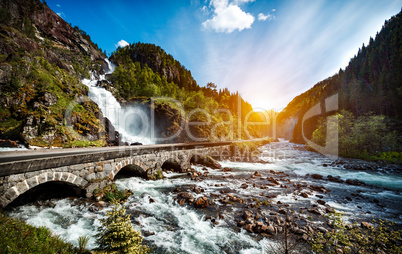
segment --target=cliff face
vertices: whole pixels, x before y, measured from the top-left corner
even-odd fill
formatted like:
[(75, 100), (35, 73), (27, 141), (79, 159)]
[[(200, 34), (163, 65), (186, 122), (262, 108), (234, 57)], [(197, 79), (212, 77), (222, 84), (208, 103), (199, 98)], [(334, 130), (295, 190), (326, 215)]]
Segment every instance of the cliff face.
[[(0, 138), (19, 140), (23, 143), (31, 145), (48, 146), (102, 145), (107, 141), (108, 135), (104, 133), (105, 127), (103, 116), (96, 104), (91, 101), (82, 99), (88, 92), (88, 88), (79, 82), (84, 77), (89, 77), (89, 70), (100, 70), (105, 66), (104, 55), (83, 31), (72, 27), (39, 0), (1, 0), (0, 5), (0, 121)], [(65, 110), (72, 106), (71, 114), (67, 115)]]

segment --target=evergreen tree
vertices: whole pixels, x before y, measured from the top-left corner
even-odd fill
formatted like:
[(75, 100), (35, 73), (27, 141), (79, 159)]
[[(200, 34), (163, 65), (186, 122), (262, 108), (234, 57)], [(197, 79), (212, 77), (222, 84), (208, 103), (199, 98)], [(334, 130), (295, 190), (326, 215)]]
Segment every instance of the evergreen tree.
[(143, 239), (138, 231), (135, 231), (131, 223), (129, 215), (126, 215), (126, 211), (122, 205), (116, 201), (112, 202), (113, 206), (111, 211), (107, 212), (107, 218), (101, 220), (102, 225), (100, 232), (97, 236), (97, 242), (99, 245), (98, 249), (102, 251), (106, 251), (108, 253), (136, 253), (134, 254), (150, 253), (150, 248), (142, 244)]

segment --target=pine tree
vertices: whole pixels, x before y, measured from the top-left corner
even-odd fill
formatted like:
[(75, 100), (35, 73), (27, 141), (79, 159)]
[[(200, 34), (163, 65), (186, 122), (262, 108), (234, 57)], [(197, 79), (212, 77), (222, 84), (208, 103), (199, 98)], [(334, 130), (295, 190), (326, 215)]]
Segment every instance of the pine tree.
[(113, 206), (111, 211), (107, 212), (107, 218), (101, 220), (102, 225), (100, 232), (97, 236), (97, 242), (99, 245), (98, 249), (102, 251), (106, 251), (108, 253), (133, 253), (138, 254), (149, 253), (151, 252), (150, 248), (142, 244), (143, 239), (138, 231), (135, 231), (131, 223), (129, 215), (126, 215), (126, 209), (119, 203), (116, 201), (112, 202)]

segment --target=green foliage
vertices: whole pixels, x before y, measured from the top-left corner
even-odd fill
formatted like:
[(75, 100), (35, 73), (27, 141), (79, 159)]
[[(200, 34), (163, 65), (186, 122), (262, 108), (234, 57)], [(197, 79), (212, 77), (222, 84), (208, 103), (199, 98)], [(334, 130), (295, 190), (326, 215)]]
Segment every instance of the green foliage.
[(149, 253), (151, 252), (150, 248), (142, 244), (143, 239), (138, 231), (135, 231), (131, 223), (129, 215), (126, 215), (126, 211), (122, 205), (118, 202), (114, 202), (113, 205), (112, 210), (107, 212), (107, 218), (101, 220), (102, 225), (100, 228), (100, 232), (97, 237), (97, 242), (99, 245), (98, 249), (102, 251), (106, 251), (108, 253)]
[(25, 253), (29, 254), (34, 253), (40, 254), (45, 253), (81, 253), (72, 244), (63, 242), (59, 236), (52, 236), (50, 230), (44, 227), (37, 228), (15, 219), (9, 218), (1, 212), (0, 214), (0, 249), (1, 253)]
[(101, 200), (113, 203), (114, 201), (122, 203), (126, 202), (129, 197), (133, 194), (130, 190), (127, 189), (123, 191), (117, 189), (116, 185), (115, 184), (111, 184), (102, 189), (96, 189), (94, 192), (94, 196), (99, 200)]
[(243, 153), (247, 152), (253, 152), (257, 151), (258, 148), (271, 142), (271, 139), (269, 138), (265, 138), (263, 139), (256, 140), (250, 141), (240, 141), (231, 143), (230, 146), (232, 150), (235, 150), (243, 154)]
[[(251, 105), (243, 100), (238, 93), (230, 93), (227, 88), (218, 91), (216, 84), (210, 83), (205, 87), (200, 87), (195, 81), (189, 71), (170, 55), (158, 46), (151, 44), (139, 43), (135, 43), (122, 48), (118, 48), (111, 56), (111, 60), (118, 65), (110, 78), (116, 89), (115, 96), (121, 99), (129, 100), (133, 100), (139, 97), (168, 97), (179, 101), (187, 114), (189, 114), (187, 121), (207, 123), (206, 125), (199, 124), (190, 126), (190, 132), (196, 137), (211, 141), (241, 139), (245, 137), (247, 132), (259, 137), (266, 136), (266, 128), (247, 126), (247, 128), (238, 128), (239, 121), (241, 126), (247, 116), (252, 110)], [(259, 114), (249, 118), (254, 121), (262, 121)]]
[(312, 239), (309, 243), (314, 253), (340, 253), (339, 249), (344, 253), (402, 253), (401, 242), (401, 231), (392, 229), (394, 223), (382, 220), (374, 221), (374, 226), (369, 225), (369, 228), (361, 227), (357, 222), (352, 225), (347, 225), (343, 222), (340, 212), (329, 215), (330, 225), (335, 229), (324, 234), (320, 232), (314, 235), (309, 235)]
[[(401, 85), (402, 77), (402, 53), (402, 35), (402, 11), (385, 23), (380, 32), (376, 34), (375, 41), (372, 37), (367, 47), (363, 44), (355, 57), (351, 59), (345, 70), (340, 70), (337, 74), (318, 83), (313, 87), (304, 93), (294, 98), (282, 112), (278, 116), (277, 120), (279, 136), (293, 138), (293, 141), (304, 143), (301, 126), (303, 117), (306, 112), (318, 103), (323, 103), (325, 99), (334, 94), (338, 94), (339, 98), (339, 109), (343, 109), (352, 112), (355, 117), (359, 118), (366, 115), (371, 112), (375, 115), (385, 115), (395, 122), (390, 128), (399, 132), (398, 135), (400, 136), (401, 103), (402, 93)], [(316, 128), (316, 123), (313, 119), (311, 123), (304, 122), (304, 128), (303, 132), (309, 140), (312, 133)], [(289, 123), (294, 121), (294, 119), (298, 119), (298, 123), (294, 129), (293, 135), (285, 131), (289, 129)], [(367, 147), (368, 153), (372, 153), (376, 147)], [(365, 122), (363, 128), (367, 126)], [(376, 128), (381, 127), (373, 125)]]
[[(331, 144), (338, 141), (339, 147), (339, 155), (349, 157), (372, 158), (380, 158), (387, 159), (396, 158), (401, 154), (392, 152), (400, 149), (400, 144), (396, 131), (390, 131), (386, 124), (386, 120), (385, 116), (377, 115), (365, 115), (355, 119), (352, 113), (348, 111), (343, 110), (331, 116), (329, 121), (326, 119), (320, 119), (317, 129), (313, 133), (313, 141), (321, 145)], [(338, 132), (338, 136), (330, 134)], [(329, 137), (335, 137), (334, 141)]]
[(88, 236), (80, 236), (78, 239), (78, 246), (79, 244), (78, 252), (80, 253), (84, 253), (86, 249), (86, 247), (89, 241), (90, 237)]

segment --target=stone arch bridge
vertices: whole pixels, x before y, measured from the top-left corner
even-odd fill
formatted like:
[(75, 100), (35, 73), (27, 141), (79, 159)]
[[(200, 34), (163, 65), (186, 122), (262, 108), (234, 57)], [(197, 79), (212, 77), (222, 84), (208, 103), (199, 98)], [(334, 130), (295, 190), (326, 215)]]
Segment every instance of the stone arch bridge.
[(215, 157), (226, 157), (230, 155), (230, 142), (221, 142), (217, 143), (201, 143), (183, 144), (153, 145), (105, 148), (93, 148), (42, 150), (21, 152), (3, 153), (0, 157), (0, 207), (4, 208), (25, 192), (43, 184), (51, 182), (63, 183), (82, 190), (87, 197), (91, 197), (93, 192), (97, 188), (103, 188), (108, 182), (113, 181), (116, 175), (120, 172), (127, 169), (136, 171), (138, 175), (154, 175), (166, 165), (183, 171), (188, 169), (193, 158), (203, 158), (207, 155)]

